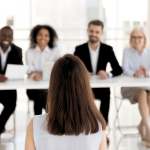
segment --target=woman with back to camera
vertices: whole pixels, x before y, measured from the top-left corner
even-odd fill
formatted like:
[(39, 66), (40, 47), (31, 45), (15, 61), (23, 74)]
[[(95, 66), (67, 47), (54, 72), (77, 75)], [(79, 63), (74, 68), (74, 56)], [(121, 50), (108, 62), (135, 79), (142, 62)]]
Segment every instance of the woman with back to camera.
[(25, 146), (25, 150), (50, 150), (48, 149), (57, 150), (106, 150), (106, 132), (105, 134), (106, 125), (105, 121), (100, 113), (96, 107), (94, 99), (90, 85), (88, 73), (87, 69), (78, 57), (68, 54), (55, 61), (51, 74), (47, 100), (47, 114), (35, 116), (30, 122), (27, 130)]
[[(137, 78), (144, 77), (150, 77), (150, 61), (149, 63), (150, 57), (150, 50), (148, 47), (147, 49), (148, 42), (148, 38), (145, 29), (142, 27), (137, 27), (135, 28), (134, 28), (130, 35), (130, 45), (131, 47), (124, 50), (123, 57), (123, 72), (125, 75), (132, 76)], [(146, 141), (146, 146), (149, 147), (150, 147), (150, 129), (149, 124), (150, 104), (150, 91), (149, 87), (127, 87), (121, 89), (122, 96), (125, 98), (128, 98), (132, 104), (138, 103), (140, 113), (142, 118), (140, 123), (138, 127), (139, 132), (141, 135), (141, 139)]]
[[(45, 62), (53, 62), (57, 60), (58, 58), (62, 56), (62, 55), (58, 48), (56, 44), (56, 40), (58, 39), (57, 33), (55, 31), (51, 26), (45, 25), (36, 25), (32, 30), (30, 34), (30, 48), (26, 53), (26, 62), (29, 67), (29, 72), (28, 70), (29, 76), (29, 77), (33, 78), (35, 81), (39, 81), (40, 80), (42, 76), (43, 66)], [(29, 99), (34, 101), (34, 111), (35, 115), (41, 114), (42, 112), (42, 108), (45, 108), (46, 102), (46, 97), (45, 90), (44, 90), (30, 89), (32, 90), (27, 90), (27, 94), (29, 98)]]

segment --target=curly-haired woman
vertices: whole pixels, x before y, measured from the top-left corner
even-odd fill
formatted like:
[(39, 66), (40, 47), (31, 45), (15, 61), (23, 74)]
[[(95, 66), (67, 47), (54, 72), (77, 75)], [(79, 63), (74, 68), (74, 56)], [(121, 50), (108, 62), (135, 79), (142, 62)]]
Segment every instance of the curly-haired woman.
[[(45, 62), (53, 62), (57, 60), (58, 58), (62, 56), (62, 54), (59, 50), (56, 44), (56, 41), (58, 38), (56, 31), (50, 26), (46, 25), (37, 25), (31, 30), (30, 37), (30, 49), (27, 50), (26, 55), (26, 62), (29, 67), (29, 72), (28, 70), (29, 77), (33, 78), (36, 81), (40, 80), (42, 76), (43, 66)], [(30, 99), (34, 101), (34, 111), (35, 115), (41, 114), (42, 112), (42, 108), (45, 108), (46, 100), (46, 95), (44, 90), (33, 89), (31, 90), (27, 90), (27, 94), (29, 98)]]

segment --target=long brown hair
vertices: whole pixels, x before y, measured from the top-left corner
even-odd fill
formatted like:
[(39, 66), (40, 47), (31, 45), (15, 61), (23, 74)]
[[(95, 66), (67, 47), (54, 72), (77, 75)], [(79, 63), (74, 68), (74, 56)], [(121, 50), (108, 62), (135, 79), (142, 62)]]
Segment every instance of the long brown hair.
[(80, 59), (73, 55), (69, 54), (67, 54), (56, 61), (54, 65), (51, 73), (49, 89), (48, 88), (47, 107), (47, 113), (48, 111), (47, 120), (47, 124), (48, 122), (47, 128), (48, 132), (55, 135), (78, 135), (81, 133), (87, 134), (91, 133), (95, 133), (99, 131), (99, 121), (102, 125), (102, 129), (105, 130), (106, 128), (106, 124), (101, 114), (96, 107), (92, 91), (90, 85), (88, 73), (86, 68)]

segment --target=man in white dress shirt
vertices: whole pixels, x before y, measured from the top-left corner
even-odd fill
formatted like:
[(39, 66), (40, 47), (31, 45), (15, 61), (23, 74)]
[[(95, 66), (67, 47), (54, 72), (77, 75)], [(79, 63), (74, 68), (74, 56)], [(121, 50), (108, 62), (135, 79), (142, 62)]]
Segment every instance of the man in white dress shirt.
[[(8, 79), (5, 77), (5, 73), (7, 66), (7, 64), (23, 64), (22, 59), (22, 50), (18, 47), (16, 45), (12, 44), (13, 36), (13, 30), (8, 26), (4, 26), (0, 31), (0, 82), (4, 82)], [(0, 115), (0, 134), (4, 132), (5, 130), (5, 125), (10, 116), (14, 111), (16, 106), (17, 95), (16, 90), (0, 90), (0, 102), (4, 107), (4, 108)]]

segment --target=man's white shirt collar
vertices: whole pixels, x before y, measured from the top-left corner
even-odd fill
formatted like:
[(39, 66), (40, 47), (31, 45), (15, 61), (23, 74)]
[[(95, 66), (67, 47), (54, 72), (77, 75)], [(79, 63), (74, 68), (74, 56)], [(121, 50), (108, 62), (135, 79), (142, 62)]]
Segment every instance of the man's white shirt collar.
[(90, 53), (91, 62), (93, 73), (96, 74), (98, 62), (99, 53), (100, 49), (100, 41), (96, 49), (97, 50), (92, 50), (92, 47), (91, 49), (89, 42), (88, 45)]
[(89, 42), (88, 41), (88, 46), (90, 51), (93, 52), (99, 52), (100, 48), (100, 41), (99, 43), (96, 49), (97, 50), (93, 50), (90, 46)]
[(3, 51), (0, 45), (0, 53), (6, 54), (10, 52), (11, 50), (11, 46), (9, 46), (5, 53)]
[(2, 70), (4, 70), (6, 63), (8, 54), (11, 50), (11, 46), (10, 45), (4, 54), (3, 49), (2, 51), (1, 46), (0, 48), (1, 62), (1, 66)]

